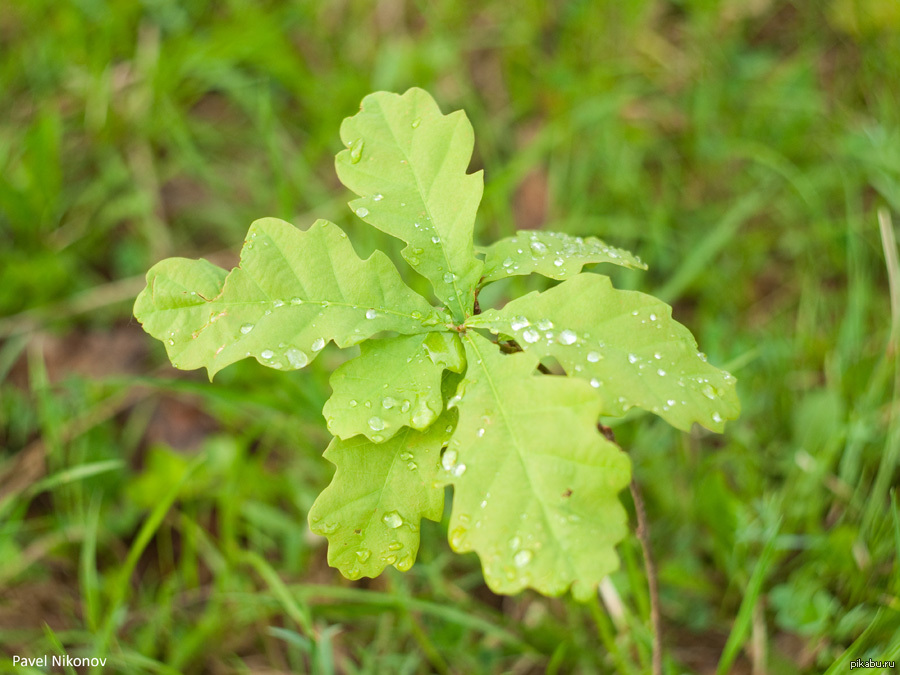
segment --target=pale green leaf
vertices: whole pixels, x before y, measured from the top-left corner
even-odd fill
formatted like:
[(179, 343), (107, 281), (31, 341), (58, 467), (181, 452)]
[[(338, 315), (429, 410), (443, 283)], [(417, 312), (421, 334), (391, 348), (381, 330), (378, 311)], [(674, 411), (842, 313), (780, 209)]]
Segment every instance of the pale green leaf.
[(596, 426), (601, 406), (590, 386), (580, 380), (533, 374), (538, 364), (538, 355), (528, 352), (503, 356), (496, 346), (472, 331), (464, 336), (468, 368), (458, 394), (451, 401), (458, 409), (460, 421), (441, 460), (447, 482), (455, 486), (450, 527), (450, 544), (458, 552), (475, 551), (479, 555), (488, 586), (497, 593), (513, 594), (528, 586), (548, 595), (559, 595), (571, 587), (574, 597), (584, 600), (594, 595), (598, 582), (618, 566), (614, 545), (626, 535), (626, 514), (616, 495), (630, 480), (629, 458), (599, 433)]
[(562, 233), (531, 230), (521, 230), (514, 236), (502, 239), (485, 249), (486, 254), (483, 275), (485, 283), (517, 275), (536, 273), (555, 279), (567, 279), (580, 272), (584, 265), (596, 263), (610, 263), (634, 269), (646, 269), (646, 265), (638, 258), (626, 250), (612, 247), (595, 237), (575, 237)]
[(444, 369), (462, 373), (465, 363), (461, 344), (455, 333), (431, 333), (366, 341), (361, 344), (360, 356), (345, 363), (334, 372), (330, 381), (333, 391), (323, 410), (330, 432), (344, 440), (360, 434), (377, 443), (392, 437), (402, 427), (411, 427), (420, 430), (430, 426), (444, 408), (441, 392), (441, 383)]
[(362, 576), (375, 577), (389, 564), (404, 572), (412, 566), (418, 550), (421, 518), (439, 521), (443, 512), (443, 489), (434, 485), (438, 477), (440, 452), (449, 436), (455, 414), (451, 412), (444, 415), (425, 432), (404, 428), (390, 440), (376, 444), (360, 436), (347, 440), (334, 439), (325, 452), (325, 457), (337, 466), (336, 473), (331, 483), (317, 498), (309, 513), (310, 528), (315, 533), (329, 538), (328, 562), (349, 578), (356, 579)]
[(363, 98), (360, 112), (341, 123), (340, 135), (347, 148), (336, 155), (336, 168), (340, 181), (360, 197), (349, 204), (359, 217), (377, 228), (406, 242), (401, 255), (421, 274), (431, 282), (439, 299), (447, 304), (458, 321), (472, 313), (475, 287), (481, 275), (482, 262), (474, 256), (473, 231), (475, 216), (483, 191), (482, 172), (466, 174), (475, 139), (471, 125), (463, 110), (443, 115), (432, 97), (423, 90), (414, 88), (401, 95), (379, 91)]
[(380, 251), (361, 261), (343, 232), (335, 225), (321, 219), (304, 232), (274, 217), (254, 221), (241, 254), (240, 266), (228, 272), (203, 260), (165, 259), (147, 273), (147, 286), (138, 297), (133, 312), (148, 333), (163, 341), (173, 365), (182, 369), (208, 368), (210, 377), (226, 366), (245, 357), (255, 357), (261, 364), (278, 369), (298, 369), (312, 361), (330, 339), (342, 348), (355, 344), (383, 330), (412, 335), (441, 329), (437, 323), (449, 320), (404, 284), (392, 262)]
[(634, 406), (654, 412), (679, 429), (688, 430), (694, 421), (714, 431), (722, 431), (725, 420), (737, 418), (740, 410), (734, 376), (707, 363), (689, 330), (671, 318), (671, 307), (656, 298), (639, 292), (614, 289), (606, 276), (583, 273), (543, 293), (533, 293), (510, 302), (501, 310), (490, 310), (469, 320), (468, 325), (511, 337), (525, 350), (540, 356), (554, 356), (569, 375), (587, 380), (601, 400), (603, 415), (619, 416)]

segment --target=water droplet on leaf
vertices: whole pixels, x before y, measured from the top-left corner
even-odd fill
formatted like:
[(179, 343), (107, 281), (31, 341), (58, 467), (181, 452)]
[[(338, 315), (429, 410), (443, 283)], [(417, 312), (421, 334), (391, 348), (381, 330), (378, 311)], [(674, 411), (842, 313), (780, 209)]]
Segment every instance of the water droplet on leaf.
[(390, 511), (383, 516), (383, 522), (389, 527), (393, 529), (397, 529), (403, 524), (403, 520), (399, 513), (395, 511)]
[(514, 559), (514, 564), (518, 567), (523, 567), (527, 565), (532, 559), (533, 555), (530, 550), (526, 549), (522, 549), (515, 554)]
[(296, 369), (302, 368), (309, 363), (309, 357), (302, 351), (296, 348), (292, 348), (287, 350), (285, 354), (292, 367)]
[(530, 325), (528, 319), (523, 316), (518, 316), (512, 318), (510, 326), (513, 331), (518, 331)]

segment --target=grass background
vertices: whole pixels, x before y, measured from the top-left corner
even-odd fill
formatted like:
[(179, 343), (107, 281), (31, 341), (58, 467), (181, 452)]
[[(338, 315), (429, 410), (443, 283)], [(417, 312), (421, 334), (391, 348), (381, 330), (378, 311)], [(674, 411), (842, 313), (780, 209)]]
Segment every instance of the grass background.
[[(330, 347), (302, 373), (276, 373), (249, 362), (230, 367), (210, 385), (199, 372), (178, 373), (129, 314), (147, 268), (165, 256), (206, 257), (230, 267), (252, 219), (271, 214), (305, 227), (319, 216), (347, 229), (361, 254), (397, 244), (353, 218), (332, 167), (340, 123), (371, 90), (424, 86), (446, 110), (465, 108), (476, 130), (475, 168), (485, 168), (486, 188), (475, 235), (482, 244), (522, 226), (597, 235), (636, 252), (651, 265), (647, 274), (610, 270), (617, 286), (644, 290), (667, 299), (713, 361), (738, 375), (744, 415), (722, 435), (677, 432), (652, 417), (630, 417), (615, 426), (644, 491), (659, 574), (667, 673), (811, 673), (848, 671), (850, 658), (900, 658), (900, 519), (896, 494), (900, 448), (900, 295), (893, 303), (877, 212), (900, 222), (900, 4), (894, 0), (661, 0), (557, 2), (256, 2), (249, 0), (11, 0), (0, 16), (0, 672), (42, 672), (11, 666), (11, 655), (107, 656), (113, 672), (144, 673), (643, 673), (650, 667), (647, 583), (636, 538), (619, 546), (623, 564), (598, 601), (585, 605), (528, 594), (501, 599), (485, 588), (475, 556), (450, 554), (444, 524), (425, 523), (419, 560), (411, 572), (350, 583), (326, 566), (323, 542), (306, 531), (306, 512), (333, 472), (320, 455), (328, 439), (321, 415), (330, 371), (347, 357)], [(494, 285), (483, 306), (545, 282), (518, 280)]]

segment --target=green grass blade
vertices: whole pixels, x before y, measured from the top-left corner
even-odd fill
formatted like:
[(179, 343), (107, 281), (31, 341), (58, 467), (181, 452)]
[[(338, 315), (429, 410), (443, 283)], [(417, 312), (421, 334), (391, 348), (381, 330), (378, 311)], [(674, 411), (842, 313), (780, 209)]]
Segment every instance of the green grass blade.
[(716, 675), (724, 675), (729, 672), (751, 628), (753, 610), (759, 598), (763, 585), (775, 557), (775, 546), (780, 525), (780, 520), (770, 536), (764, 548), (749, 580), (745, 594), (716, 670)]

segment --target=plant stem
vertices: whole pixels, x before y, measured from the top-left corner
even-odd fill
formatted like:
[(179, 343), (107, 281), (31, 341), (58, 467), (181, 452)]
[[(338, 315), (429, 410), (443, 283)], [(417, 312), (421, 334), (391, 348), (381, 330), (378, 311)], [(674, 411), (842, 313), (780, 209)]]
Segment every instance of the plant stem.
[[(648, 582), (650, 602), (650, 616), (652, 635), (652, 669), (653, 675), (662, 675), (662, 626), (659, 602), (658, 580), (651, 547), (649, 532), (649, 526), (641, 490), (635, 478), (631, 478), (630, 491), (634, 503), (637, 523), (636, 535), (641, 545)], [(611, 428), (598, 423), (598, 430), (609, 440), (615, 444), (615, 437)]]

